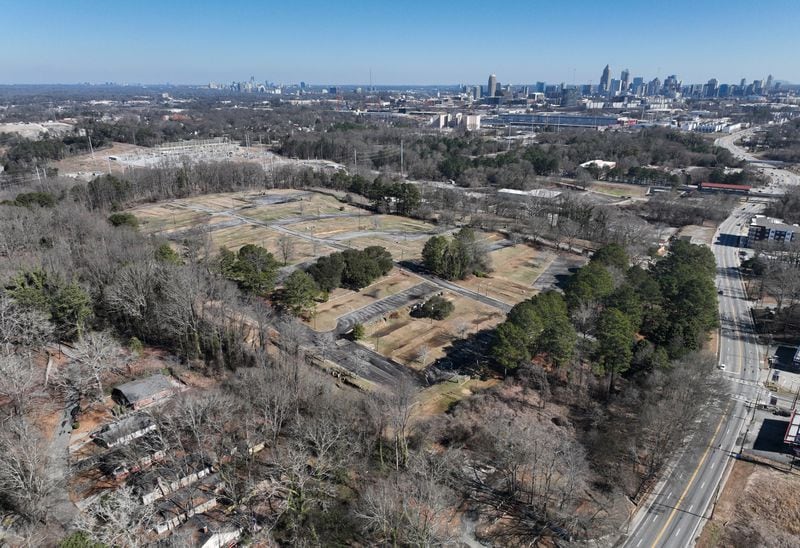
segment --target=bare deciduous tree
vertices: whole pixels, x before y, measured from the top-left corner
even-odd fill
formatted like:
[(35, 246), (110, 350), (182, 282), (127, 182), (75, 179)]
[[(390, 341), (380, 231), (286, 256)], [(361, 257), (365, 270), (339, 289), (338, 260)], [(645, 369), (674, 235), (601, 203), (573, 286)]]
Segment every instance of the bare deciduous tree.
[(35, 368), (30, 355), (26, 356), (15, 354), (6, 354), (0, 353), (0, 396), (6, 397), (10, 400), (14, 414), (24, 414), (29, 395), (36, 387), (42, 383), (42, 375)]
[(293, 259), (295, 251), (295, 243), (293, 237), (287, 234), (281, 235), (278, 240), (278, 245), (282, 260), (284, 265), (288, 265), (291, 260)]
[(81, 363), (91, 374), (95, 381), (98, 394), (102, 395), (103, 389), (102, 377), (105, 373), (119, 369), (122, 363), (121, 348), (117, 341), (107, 332), (88, 332), (75, 345), (75, 360)]
[(32, 348), (36, 348), (52, 340), (54, 329), (46, 315), (36, 310), (18, 306), (11, 298), (5, 295), (0, 295), (0, 351), (10, 352), (11, 346), (15, 345)]
[(0, 495), (12, 504), (15, 510), (22, 515), (35, 520), (44, 519), (48, 513), (48, 502), (52, 493), (57, 487), (57, 483), (49, 469), (49, 457), (46, 445), (38, 431), (24, 419), (13, 419), (0, 428)]
[(151, 505), (142, 504), (140, 498), (135, 494), (130, 486), (123, 486), (102, 496), (84, 512), (80, 514), (78, 525), (79, 529), (83, 530), (94, 540), (108, 546), (128, 546), (134, 548), (145, 546), (150, 543), (146, 535), (155, 524), (156, 518)]

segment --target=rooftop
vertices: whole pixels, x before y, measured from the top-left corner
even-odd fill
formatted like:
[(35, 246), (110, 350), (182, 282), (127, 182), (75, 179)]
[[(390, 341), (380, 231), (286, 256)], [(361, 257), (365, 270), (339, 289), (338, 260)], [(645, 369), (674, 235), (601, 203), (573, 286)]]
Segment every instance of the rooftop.
[(550, 199), (555, 198), (562, 194), (560, 191), (545, 189), (535, 189), (526, 191), (514, 189), (509, 189), (503, 188), (497, 192), (501, 194), (521, 195), (539, 198), (545, 198)]
[(800, 231), (800, 225), (794, 224), (789, 224), (780, 219), (768, 217), (763, 215), (756, 215), (751, 221), (750, 225), (760, 227), (766, 228), (770, 230), (792, 232)]
[(180, 385), (169, 377), (162, 374), (157, 374), (149, 377), (136, 380), (115, 387), (114, 390), (119, 392), (132, 404), (142, 400), (148, 399), (154, 395), (167, 391), (176, 391), (180, 389)]
[(701, 182), (699, 187), (703, 188), (715, 189), (726, 190), (749, 191), (753, 188), (749, 185), (742, 185), (721, 183), (705, 182)]
[(111, 446), (126, 438), (133, 437), (137, 433), (156, 429), (156, 427), (152, 420), (149, 416), (141, 414), (132, 414), (112, 423), (106, 425), (91, 434), (91, 437)]

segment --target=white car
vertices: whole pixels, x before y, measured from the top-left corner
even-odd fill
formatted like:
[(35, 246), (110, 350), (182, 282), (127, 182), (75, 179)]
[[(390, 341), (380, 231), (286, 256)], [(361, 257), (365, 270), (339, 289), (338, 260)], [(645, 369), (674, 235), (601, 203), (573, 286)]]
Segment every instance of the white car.
[(721, 371), (725, 371), (726, 367), (727, 366), (723, 363), (720, 363), (718, 366), (718, 367)]

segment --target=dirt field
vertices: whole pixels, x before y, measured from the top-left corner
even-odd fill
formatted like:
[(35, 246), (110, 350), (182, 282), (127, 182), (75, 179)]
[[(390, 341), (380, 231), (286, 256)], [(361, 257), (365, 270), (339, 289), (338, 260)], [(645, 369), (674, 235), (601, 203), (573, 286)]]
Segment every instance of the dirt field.
[(371, 232), (375, 231), (413, 233), (432, 233), (436, 230), (434, 226), (427, 223), (393, 215), (370, 215), (366, 211), (364, 214), (353, 217), (331, 218), (294, 223), (287, 225), (289, 229), (322, 238), (335, 238), (348, 233)]
[(690, 238), (691, 243), (696, 244), (702, 244), (711, 245), (715, 231), (715, 227), (711, 226), (687, 225), (678, 230), (676, 237), (681, 238)]
[(209, 223), (212, 218), (210, 214), (189, 210), (172, 203), (159, 204), (139, 206), (130, 210), (139, 220), (142, 231), (146, 233), (167, 232), (185, 229)]
[(617, 183), (597, 182), (593, 182), (590, 187), (591, 190), (619, 197), (627, 196), (632, 197), (643, 197), (646, 195), (647, 187), (645, 186), (621, 184)]
[(285, 237), (291, 241), (292, 251), (288, 259), (288, 264), (298, 264), (315, 258), (321, 255), (327, 255), (336, 251), (332, 248), (293, 236), (283, 234), (273, 229), (256, 225), (242, 224), (242, 225), (215, 230), (208, 233), (215, 251), (223, 246), (234, 252), (246, 244), (254, 244), (263, 247), (273, 254), (278, 261), (283, 262), (284, 258), (281, 249), (281, 239)]
[(371, 246), (380, 246), (386, 248), (396, 260), (421, 260), (422, 250), (428, 238), (426, 237), (410, 239), (401, 238), (394, 238), (384, 235), (378, 235), (371, 237), (362, 237), (347, 240), (347, 245), (355, 248), (362, 249)]
[(128, 153), (147, 150), (146, 148), (124, 143), (114, 143), (110, 148), (104, 148), (95, 150), (94, 156), (90, 153), (70, 157), (53, 163), (52, 166), (57, 168), (62, 175), (72, 175), (84, 173), (88, 174), (95, 173), (107, 173), (110, 167), (112, 173), (123, 173), (124, 167), (118, 162), (108, 159), (109, 156), (116, 156)]
[(242, 208), (250, 204), (249, 197), (253, 196), (253, 192), (240, 192), (238, 193), (227, 193), (211, 194), (194, 197), (175, 200), (174, 203), (182, 206), (194, 206), (216, 212), (240, 208)]
[(395, 311), (387, 320), (374, 322), (366, 326), (366, 335), (361, 343), (386, 356), (416, 369), (422, 369), (437, 359), (445, 355), (445, 350), (452, 341), (462, 338), (479, 330), (493, 327), (503, 321), (505, 316), (500, 311), (468, 298), (446, 291), (444, 297), (453, 302), (455, 309), (447, 319), (440, 321), (428, 319), (419, 319), (411, 317), (408, 309)]
[(319, 304), (316, 309), (316, 315), (309, 323), (313, 329), (322, 332), (329, 331), (335, 328), (339, 317), (368, 305), (376, 301), (414, 286), (422, 282), (422, 279), (414, 275), (406, 273), (394, 268), (387, 276), (381, 278), (376, 282), (358, 292), (340, 288), (335, 290), (331, 293), (327, 302)]
[(735, 547), (800, 547), (800, 473), (786, 474), (764, 466), (738, 461), (733, 466), (730, 477), (715, 509), (712, 520), (706, 524), (697, 544), (698, 548)]
[(523, 243), (490, 252), (493, 271), (486, 277), (480, 277), (471, 276), (465, 280), (457, 282), (461, 286), (512, 305), (531, 297), (537, 292), (532, 286), (536, 280), (547, 268), (556, 257), (555, 253), (545, 250), (537, 250)]
[[(330, 196), (313, 193), (298, 193), (298, 199), (282, 203), (258, 205), (240, 212), (246, 216), (261, 221), (268, 222), (307, 216), (315, 216), (345, 214), (367, 214), (364, 210), (342, 203)], [(257, 197), (250, 198), (257, 203)]]

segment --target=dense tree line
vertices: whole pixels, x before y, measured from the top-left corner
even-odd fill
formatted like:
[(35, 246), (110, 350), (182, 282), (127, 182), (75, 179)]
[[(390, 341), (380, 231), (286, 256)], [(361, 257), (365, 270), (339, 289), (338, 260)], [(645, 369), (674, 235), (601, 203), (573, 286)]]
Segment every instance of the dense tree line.
[(235, 281), (244, 292), (266, 298), (272, 291), (275, 285), (279, 263), (270, 252), (259, 246), (252, 244), (245, 244), (237, 252), (233, 252), (224, 247), (220, 249), (218, 260), (220, 273), (226, 278)]
[(540, 134), (539, 140), (544, 144), (555, 145), (566, 162), (572, 167), (596, 159), (617, 162), (617, 169), (626, 174), (631, 167), (661, 166), (673, 168), (692, 166), (735, 166), (739, 164), (727, 149), (713, 146), (713, 141), (704, 135), (665, 128), (650, 128), (633, 131), (613, 130), (601, 132), (573, 130)]
[(506, 370), (513, 370), (530, 361), (532, 356), (543, 355), (554, 364), (566, 364), (573, 357), (576, 338), (575, 331), (570, 322), (566, 304), (561, 294), (555, 291), (549, 291), (537, 295), (514, 306), (508, 314), (506, 321), (498, 326), (494, 335), (495, 339), (491, 351), (494, 360)]
[(783, 124), (771, 126), (766, 128), (763, 133), (757, 134), (751, 138), (747, 144), (751, 149), (757, 152), (762, 151), (764, 156), (769, 159), (793, 163), (800, 162), (800, 118), (796, 118)]
[(782, 219), (788, 223), (800, 223), (800, 190), (792, 189), (776, 200), (771, 201), (767, 204), (765, 213), (770, 216), (776, 217)]
[(327, 292), (339, 287), (358, 290), (370, 284), (378, 278), (388, 273), (393, 267), (392, 255), (384, 248), (379, 246), (369, 246), (362, 250), (350, 249), (321, 257), (307, 269), (308, 274), (312, 277), (322, 291)]
[(427, 241), (422, 252), (423, 263), (426, 268), (438, 276), (450, 280), (463, 279), (472, 274), (484, 275), (490, 271), (491, 267), (487, 249), (484, 243), (478, 240), (474, 231), (468, 227), (460, 229), (450, 240), (444, 236), (434, 236)]
[[(39, 140), (33, 140), (20, 137), (11, 137), (4, 139), (8, 142), (4, 155), (0, 160), (6, 171), (12, 174), (32, 171), (35, 167), (44, 168), (49, 161), (56, 161), (72, 155), (90, 152), (89, 141), (88, 137), (75, 134), (68, 134), (61, 137), (48, 136)], [(93, 143), (94, 146), (100, 146), (102, 143)]]
[[(668, 359), (681, 357), (687, 353), (701, 349), (708, 331), (717, 326), (718, 318), (715, 282), (716, 264), (708, 247), (677, 241), (671, 245), (669, 253), (648, 269), (629, 265), (629, 259), (622, 248), (612, 245), (598, 251), (587, 266), (580, 269), (570, 280), (564, 293), (574, 322), (585, 335), (592, 334), (595, 338), (594, 357), (598, 370), (609, 377), (609, 383), (613, 383), (613, 377), (630, 369), (650, 371), (667, 363)], [(636, 342), (634, 337), (637, 333), (645, 337)]]

